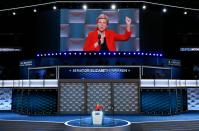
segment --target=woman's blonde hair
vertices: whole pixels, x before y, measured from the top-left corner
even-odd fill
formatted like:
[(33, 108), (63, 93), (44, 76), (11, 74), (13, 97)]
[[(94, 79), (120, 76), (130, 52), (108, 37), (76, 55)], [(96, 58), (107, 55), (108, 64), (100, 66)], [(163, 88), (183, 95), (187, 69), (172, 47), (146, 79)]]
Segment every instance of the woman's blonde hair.
[(109, 19), (107, 15), (103, 14), (101, 14), (97, 17), (96, 21), (98, 22), (99, 19), (106, 19), (108, 25), (109, 22)]

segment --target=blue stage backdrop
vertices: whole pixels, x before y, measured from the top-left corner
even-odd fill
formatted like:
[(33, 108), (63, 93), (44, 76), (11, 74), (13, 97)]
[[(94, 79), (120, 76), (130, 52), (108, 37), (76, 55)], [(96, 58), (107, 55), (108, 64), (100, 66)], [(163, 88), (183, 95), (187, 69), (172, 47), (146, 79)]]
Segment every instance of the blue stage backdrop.
[(57, 100), (58, 90), (54, 89), (34, 89), (22, 89), (24, 90), (18, 89), (13, 89), (12, 100), (12, 111), (22, 113), (20, 114), (38, 115), (55, 114), (57, 111)]
[(96, 27), (96, 18), (97, 18), (99, 14), (103, 13), (109, 16), (109, 20), (110, 18), (108, 28), (113, 30), (118, 33), (124, 33), (125, 29), (125, 17), (127, 16), (131, 18), (133, 22), (132, 26), (133, 30), (133, 33), (131, 37), (128, 41), (122, 42), (117, 42), (117, 51), (139, 51), (140, 49), (139, 28), (139, 9), (121, 9), (113, 10), (93, 9), (82, 10), (72, 9), (61, 9), (60, 12), (60, 16), (61, 21), (60, 26), (60, 51), (82, 51), (85, 40), (85, 39), (90, 31), (94, 30)]
[(140, 96), (141, 96), (140, 100), (140, 104), (141, 112), (146, 114), (161, 115), (169, 115), (176, 114), (187, 111), (187, 96), (186, 89), (141, 89)]

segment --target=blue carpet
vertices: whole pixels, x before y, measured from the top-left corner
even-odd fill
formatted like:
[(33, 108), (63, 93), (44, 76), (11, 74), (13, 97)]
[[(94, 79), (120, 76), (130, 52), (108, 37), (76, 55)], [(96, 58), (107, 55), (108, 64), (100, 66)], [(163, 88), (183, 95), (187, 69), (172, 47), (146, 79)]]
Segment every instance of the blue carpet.
[[(199, 120), (199, 112), (188, 112), (181, 114), (177, 115), (165, 116), (158, 116), (140, 115), (141, 114), (133, 115), (118, 115), (108, 116), (116, 119), (123, 119), (132, 122), (141, 122), (158, 121), (184, 121), (195, 120)], [(15, 113), (4, 112), (0, 112), (0, 120), (17, 120), (34, 121), (41, 121), (58, 122), (65, 122), (69, 120), (78, 119), (82, 119), (88, 117), (89, 117), (89, 115), (85, 116), (75, 115), (64, 115), (46, 116), (34, 116), (22, 115)]]

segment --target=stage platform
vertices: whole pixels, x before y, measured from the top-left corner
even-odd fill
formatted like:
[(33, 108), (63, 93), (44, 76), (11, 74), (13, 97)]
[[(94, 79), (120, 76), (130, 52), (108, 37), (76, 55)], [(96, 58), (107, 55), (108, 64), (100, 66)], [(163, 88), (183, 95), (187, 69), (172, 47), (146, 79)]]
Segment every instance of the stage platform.
[[(123, 119), (134, 123), (135, 122), (156, 122), (175, 121), (181, 121), (198, 120), (199, 122), (199, 112), (188, 112), (184, 113), (182, 113), (182, 114), (165, 116), (155, 115), (144, 115), (140, 114), (130, 115), (115, 115), (109, 117), (113, 117), (116, 119)], [(0, 112), (0, 120), (6, 120), (23, 121), (35, 121), (52, 122), (65, 122), (69, 120), (77, 119), (82, 118), (86, 118), (90, 116), (88, 115), (52, 115), (48, 116), (42, 115), (37, 116), (21, 115), (16, 113), (8, 112)]]
[[(117, 119), (123, 119), (131, 122), (132, 130), (133, 131), (198, 131), (199, 129), (199, 112), (185, 112), (187, 113), (179, 114), (180, 115), (163, 116), (139, 115), (138, 114), (134, 115), (119, 115), (107, 116)], [(65, 131), (64, 122), (75, 119), (80, 119), (91, 117), (88, 115), (69, 115), (39, 116), (35, 116), (21, 115), (16, 113), (8, 112), (1, 112), (0, 115), (0, 131), (18, 131), (24, 129), (28, 131)]]

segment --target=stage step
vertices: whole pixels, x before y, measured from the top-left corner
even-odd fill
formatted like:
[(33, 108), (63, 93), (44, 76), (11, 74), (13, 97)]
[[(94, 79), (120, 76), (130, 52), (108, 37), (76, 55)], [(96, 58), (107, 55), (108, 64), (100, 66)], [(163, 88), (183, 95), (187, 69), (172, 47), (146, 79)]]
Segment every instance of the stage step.
[(0, 124), (0, 131), (64, 131), (65, 126), (64, 123), (60, 123), (46, 122), (42, 122), (26, 121), (2, 121), (1, 119)]
[(174, 121), (158, 122), (144, 122), (142, 123), (143, 122), (132, 123), (132, 131), (198, 131), (199, 129), (199, 120), (197, 121)]

